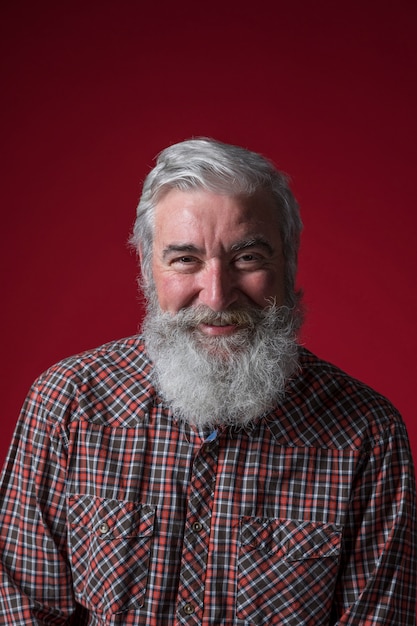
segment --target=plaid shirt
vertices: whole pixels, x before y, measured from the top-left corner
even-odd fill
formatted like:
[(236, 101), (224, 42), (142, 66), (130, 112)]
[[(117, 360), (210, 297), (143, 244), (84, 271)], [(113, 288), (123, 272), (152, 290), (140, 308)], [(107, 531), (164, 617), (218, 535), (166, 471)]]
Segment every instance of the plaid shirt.
[(415, 515), (413, 466), (404, 425), (395, 409), (383, 397), (300, 348), (300, 373), (291, 381), (284, 404), (246, 429), (222, 429), (208, 435), (173, 420), (149, 381), (151, 367), (140, 338), (132, 337), (67, 360), (55, 366), (37, 380), (27, 398), (3, 474), (1, 492), (1, 519), (0, 624), (43, 624), (180, 626), (284, 625), (289, 626), (370, 625), (415, 626)]

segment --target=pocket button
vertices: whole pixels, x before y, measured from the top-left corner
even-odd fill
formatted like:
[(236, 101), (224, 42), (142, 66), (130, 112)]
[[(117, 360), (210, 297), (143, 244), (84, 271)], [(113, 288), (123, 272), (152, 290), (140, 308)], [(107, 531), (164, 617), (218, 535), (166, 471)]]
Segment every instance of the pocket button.
[(99, 527), (99, 533), (103, 535), (108, 533), (110, 528), (109, 529), (109, 525), (105, 522), (103, 522)]

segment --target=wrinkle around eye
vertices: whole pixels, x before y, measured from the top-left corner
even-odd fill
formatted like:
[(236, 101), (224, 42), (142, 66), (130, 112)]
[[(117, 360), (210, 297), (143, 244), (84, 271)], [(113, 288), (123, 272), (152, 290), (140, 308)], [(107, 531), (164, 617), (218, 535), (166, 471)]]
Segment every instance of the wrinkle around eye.
[(252, 269), (259, 269), (263, 267), (266, 263), (266, 259), (262, 256), (254, 254), (246, 254), (240, 256), (236, 258), (234, 262), (236, 267), (249, 270)]
[(200, 267), (201, 263), (197, 258), (189, 256), (183, 255), (185, 256), (177, 257), (169, 261), (169, 266), (170, 266), (180, 271), (191, 271), (196, 268)]

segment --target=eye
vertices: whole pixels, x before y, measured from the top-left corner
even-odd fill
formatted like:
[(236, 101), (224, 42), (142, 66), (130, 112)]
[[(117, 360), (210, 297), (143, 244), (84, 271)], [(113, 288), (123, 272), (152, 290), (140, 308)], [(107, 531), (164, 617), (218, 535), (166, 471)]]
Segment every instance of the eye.
[(190, 264), (198, 262), (197, 261), (197, 259), (191, 256), (182, 256), (175, 259), (173, 259), (172, 263), (186, 264)]
[(235, 264), (238, 268), (245, 269), (256, 269), (261, 266), (264, 257), (260, 254), (252, 252), (246, 252), (235, 257)]
[(176, 271), (183, 272), (193, 272), (198, 268), (200, 263), (198, 258), (188, 255), (181, 256), (175, 257), (169, 261), (171, 267), (176, 269)]

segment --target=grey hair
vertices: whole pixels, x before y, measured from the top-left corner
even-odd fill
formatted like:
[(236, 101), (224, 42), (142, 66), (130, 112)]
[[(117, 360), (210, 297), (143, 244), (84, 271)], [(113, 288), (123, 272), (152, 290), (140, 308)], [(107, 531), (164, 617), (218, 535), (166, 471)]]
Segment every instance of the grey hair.
[(152, 283), (152, 260), (155, 206), (169, 190), (176, 189), (187, 191), (201, 189), (233, 196), (250, 197), (261, 191), (269, 193), (275, 201), (285, 261), (285, 277), (286, 305), (294, 306), (298, 299), (295, 293), (295, 283), (299, 243), (302, 226), (297, 202), (290, 188), (287, 176), (275, 168), (271, 162), (261, 155), (241, 147), (223, 143), (207, 138), (194, 138), (173, 145), (160, 152), (155, 166), (145, 179), (130, 242), (137, 252), (141, 251), (141, 268), (143, 285)]

